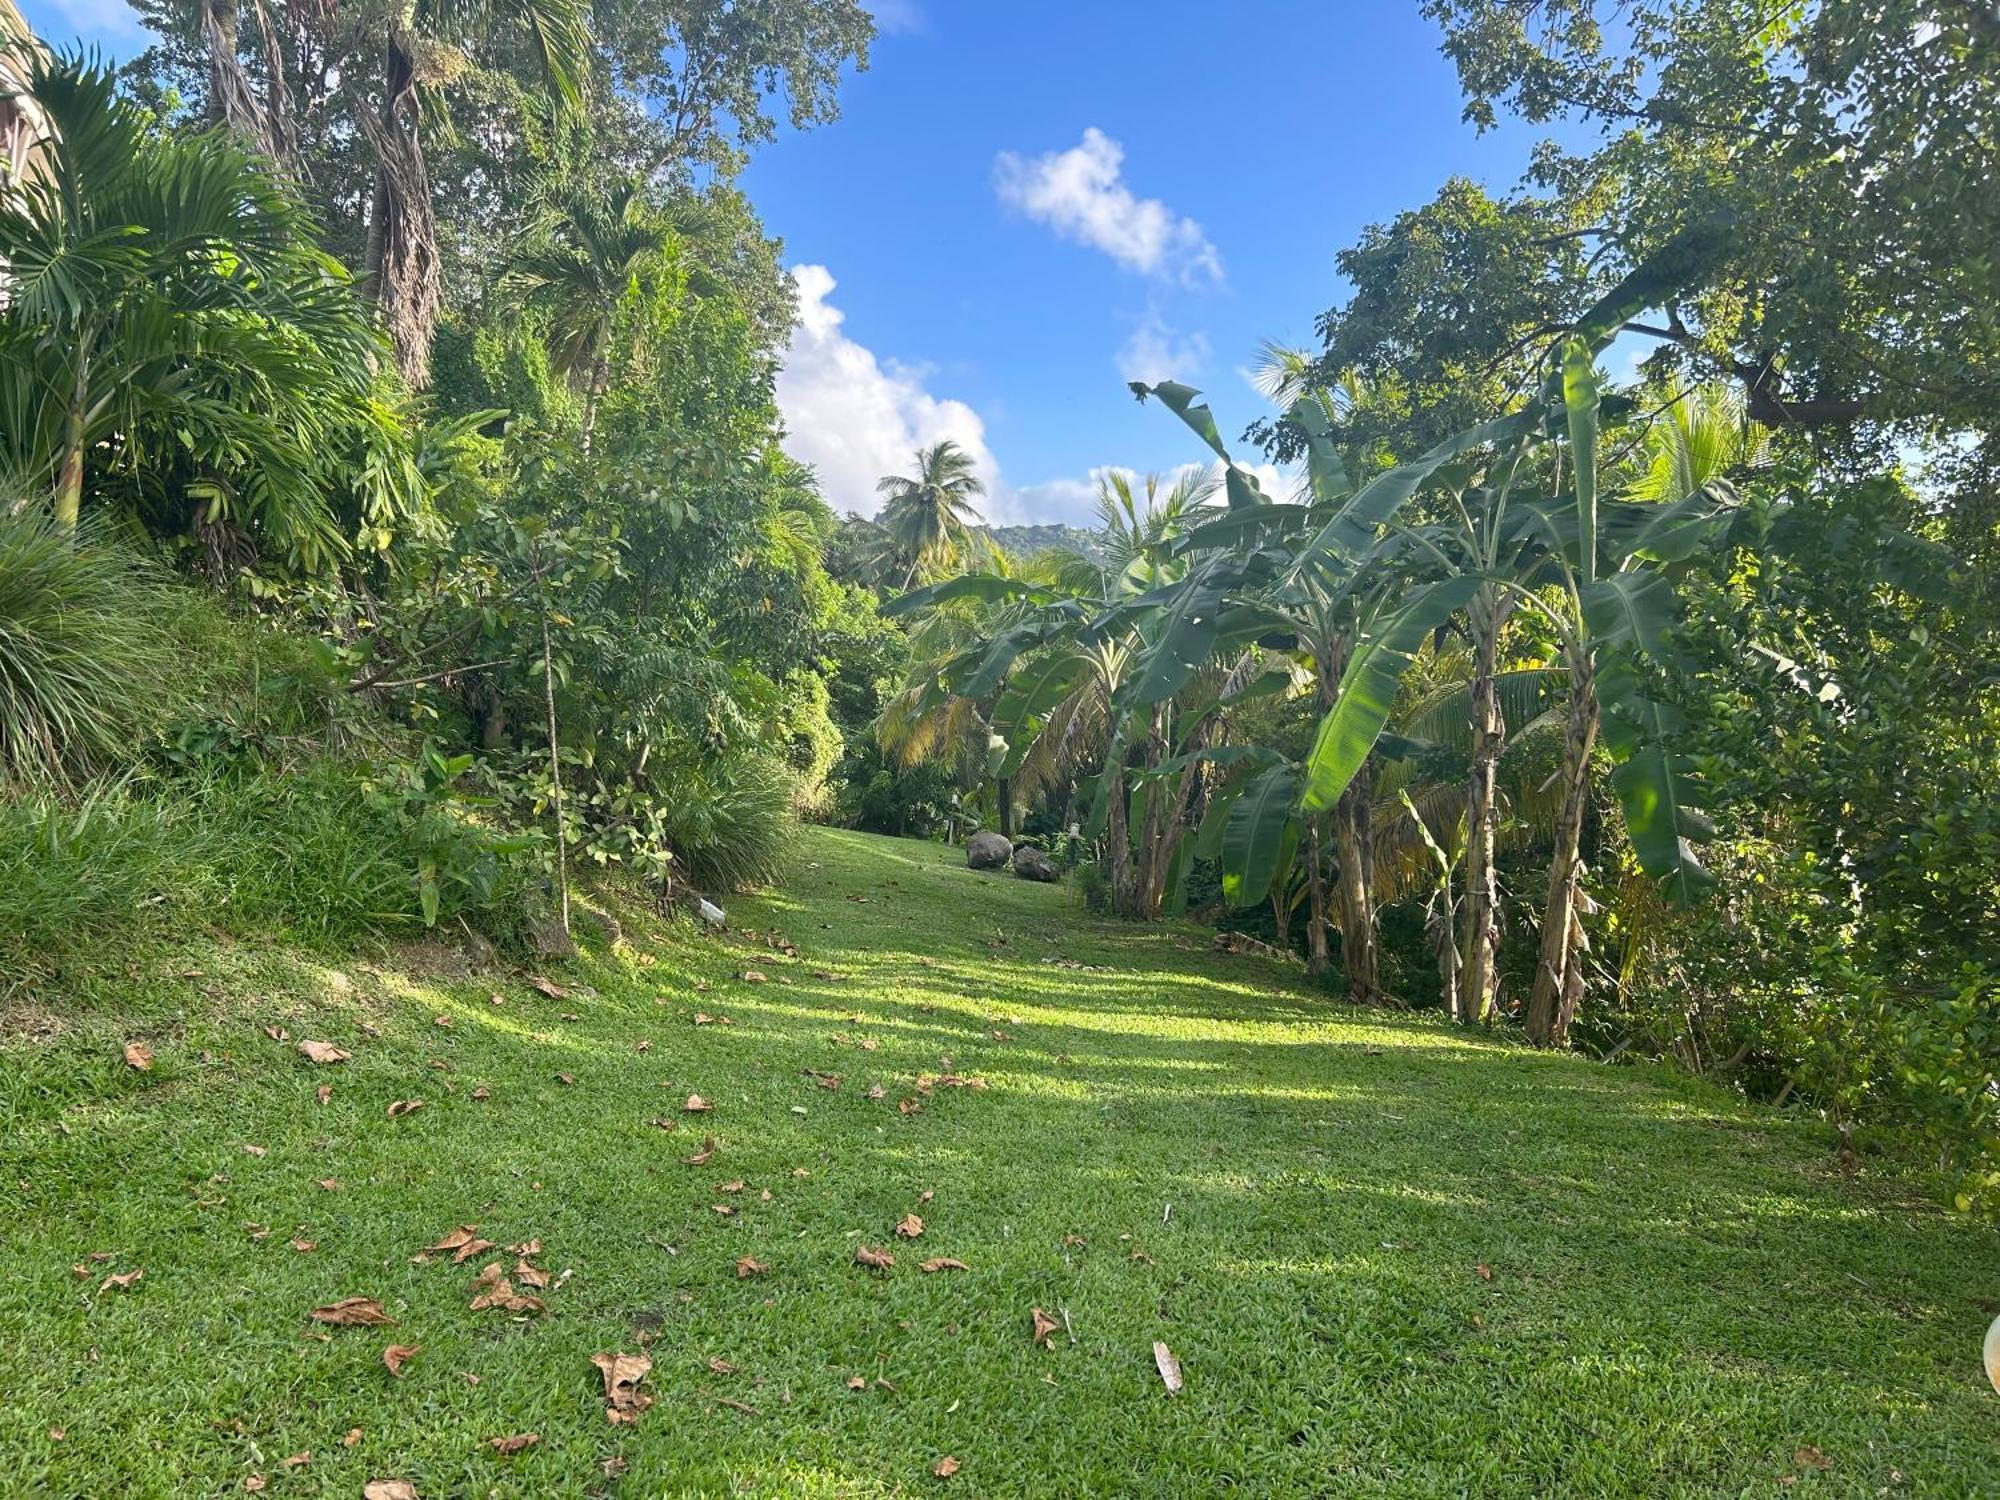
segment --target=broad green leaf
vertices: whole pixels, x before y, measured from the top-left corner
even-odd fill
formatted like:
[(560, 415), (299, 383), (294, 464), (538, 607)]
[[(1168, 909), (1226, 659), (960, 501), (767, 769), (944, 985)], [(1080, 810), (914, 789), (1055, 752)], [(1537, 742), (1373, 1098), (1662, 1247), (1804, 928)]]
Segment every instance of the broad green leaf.
[(1045, 588), (1017, 579), (990, 574), (966, 574), (911, 591), (885, 603), (880, 612), (892, 617), (960, 599), (969, 599), (984, 603), (1026, 599), (1040, 603), (1054, 602), (1057, 597)]
[(1679, 716), (1670, 708), (1637, 691), (1631, 673), (1621, 670), (1600, 672), (1597, 684), (1605, 699), (1602, 720), (1604, 744), (1614, 759), (1611, 782), (1619, 801), (1636, 858), (1644, 872), (1661, 882), (1668, 897), (1682, 903), (1691, 902), (1716, 883), (1694, 853), (1693, 842), (1712, 837), (1713, 826), (1694, 804), (1695, 790), (1683, 759), (1668, 748), (1680, 725)]
[(1577, 319), (1572, 332), (1593, 352), (1608, 344), (1627, 321), (1650, 309), (1662, 307), (1679, 294), (1706, 281), (1733, 239), (1737, 215), (1731, 210), (1719, 210), (1677, 234), (1633, 270)]
[(1598, 538), (1597, 515), (1597, 445), (1599, 422), (1600, 383), (1596, 374), (1594, 353), (1586, 340), (1574, 336), (1565, 342), (1563, 354), (1563, 400), (1570, 440), (1571, 475), (1576, 500), (1581, 578), (1586, 586), (1596, 578)]
[(992, 726), (1024, 749), (1033, 736), (1022, 732), (1030, 722), (1042, 719), (1073, 691), (1078, 677), (1087, 667), (1087, 659), (1074, 652), (1054, 651), (1032, 661), (1011, 679), (1002, 693), (991, 716)]
[(1285, 415), (1305, 435), (1309, 484), (1312, 500), (1317, 503), (1329, 503), (1348, 496), (1352, 487), (1326, 415), (1317, 400), (1308, 397), (1295, 402)]
[(1308, 813), (1331, 809), (1357, 773), (1384, 728), (1414, 654), (1429, 634), (1468, 603), (1483, 581), (1471, 575), (1441, 580), (1421, 588), (1377, 626), (1355, 650), (1342, 677), (1335, 705), (1322, 720), (1306, 764), (1302, 806)]
[(1250, 906), (1265, 899), (1277, 874), (1288, 828), (1295, 824), (1300, 776), (1291, 765), (1271, 767), (1251, 780), (1230, 808), (1220, 840), (1224, 896), (1233, 906)]
[(1142, 403), (1150, 396), (1155, 396), (1187, 424), (1220, 457), (1228, 463), (1230, 456), (1222, 441), (1212, 412), (1206, 403), (1198, 402), (1199, 390), (1177, 382), (1167, 381), (1154, 385), (1133, 381), (1127, 385)]
[(1361, 552), (1424, 482), (1449, 461), (1482, 446), (1516, 439), (1533, 431), (1541, 418), (1538, 411), (1528, 408), (1514, 414), (1494, 419), (1449, 437), (1418, 458), (1375, 477), (1350, 499), (1304, 548), (1305, 557), (1351, 557)]
[(1614, 574), (1584, 588), (1581, 593), (1584, 621), (1595, 644), (1628, 648), (1649, 657), (1665, 660), (1670, 654), (1669, 636), (1677, 620), (1673, 587), (1663, 575), (1649, 568)]

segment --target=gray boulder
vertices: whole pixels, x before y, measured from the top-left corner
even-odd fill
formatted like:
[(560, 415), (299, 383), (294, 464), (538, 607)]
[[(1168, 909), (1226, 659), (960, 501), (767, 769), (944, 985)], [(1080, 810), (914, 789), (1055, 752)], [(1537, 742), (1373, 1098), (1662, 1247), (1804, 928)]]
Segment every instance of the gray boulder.
[(1044, 852), (1031, 846), (1021, 846), (1013, 852), (1013, 871), (1018, 878), (1045, 883), (1057, 882), (1060, 878), (1060, 870), (1053, 860)]
[(1001, 869), (1006, 867), (1013, 853), (1013, 847), (1010, 840), (995, 832), (983, 831), (974, 834), (967, 840), (966, 851), (968, 867), (977, 870)]

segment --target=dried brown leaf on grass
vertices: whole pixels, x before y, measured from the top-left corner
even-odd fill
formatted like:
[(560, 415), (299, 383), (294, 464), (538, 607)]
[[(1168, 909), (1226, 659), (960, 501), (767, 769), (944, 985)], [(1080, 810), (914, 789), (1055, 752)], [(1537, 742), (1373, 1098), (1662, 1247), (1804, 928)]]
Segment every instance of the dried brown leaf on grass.
[(394, 1320), (386, 1316), (379, 1299), (355, 1296), (347, 1298), (313, 1309), (310, 1315), (313, 1320), (335, 1326), (393, 1326)]
[(333, 1065), (351, 1061), (351, 1054), (335, 1045), (322, 1041), (304, 1040), (298, 1043), (297, 1050), (316, 1065)]
[(633, 1424), (640, 1413), (653, 1403), (653, 1396), (640, 1392), (639, 1387), (653, 1366), (647, 1355), (618, 1353), (597, 1353), (590, 1360), (602, 1375), (607, 1419), (614, 1424)]
[(1051, 1347), (1049, 1341), (1052, 1334), (1062, 1325), (1057, 1321), (1049, 1316), (1037, 1305), (1031, 1311), (1033, 1341), (1046, 1347)]

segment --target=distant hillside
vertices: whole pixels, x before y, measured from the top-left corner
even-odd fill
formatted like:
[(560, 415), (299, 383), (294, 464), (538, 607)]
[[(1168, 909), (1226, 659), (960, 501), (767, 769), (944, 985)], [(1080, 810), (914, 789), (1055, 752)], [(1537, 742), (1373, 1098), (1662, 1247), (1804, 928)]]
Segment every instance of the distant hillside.
[(1060, 549), (1078, 553), (1094, 561), (1101, 561), (1101, 551), (1096, 534), (1077, 527), (1059, 524), (1041, 524), (982, 528), (997, 544), (1016, 557), (1027, 558), (1045, 550)]

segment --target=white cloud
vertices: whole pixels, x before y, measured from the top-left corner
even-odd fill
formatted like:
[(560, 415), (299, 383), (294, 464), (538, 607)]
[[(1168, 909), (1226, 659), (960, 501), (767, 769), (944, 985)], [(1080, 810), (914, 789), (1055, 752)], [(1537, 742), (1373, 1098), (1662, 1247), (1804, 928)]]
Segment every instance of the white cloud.
[(843, 332), (844, 313), (829, 301), (837, 283), (826, 266), (802, 265), (792, 271), (800, 311), (775, 388), (787, 429), (786, 451), (817, 471), (823, 497), (838, 512), (873, 514), (881, 502), (874, 489), (881, 476), (910, 472), (914, 450), (949, 437), (970, 454), (988, 487), (987, 514), (1003, 519), (1011, 508), (978, 413), (966, 403), (933, 395), (926, 387), (929, 369), (883, 360)]
[(1208, 361), (1212, 352), (1206, 335), (1200, 332), (1183, 335), (1174, 329), (1155, 310), (1136, 326), (1117, 356), (1117, 365), (1124, 380), (1151, 383), (1172, 379), (1187, 383)]
[(1197, 221), (1177, 214), (1159, 199), (1139, 197), (1122, 181), (1123, 146), (1095, 127), (1088, 127), (1076, 147), (1031, 158), (1004, 151), (996, 158), (993, 183), (1002, 201), (1067, 238), (1101, 251), (1130, 270), (1194, 284), (1224, 278), (1219, 254)]
[(872, 15), (879, 33), (886, 36), (913, 34), (920, 34), (927, 30), (928, 19), (918, 0), (873, 0), (866, 7)]

